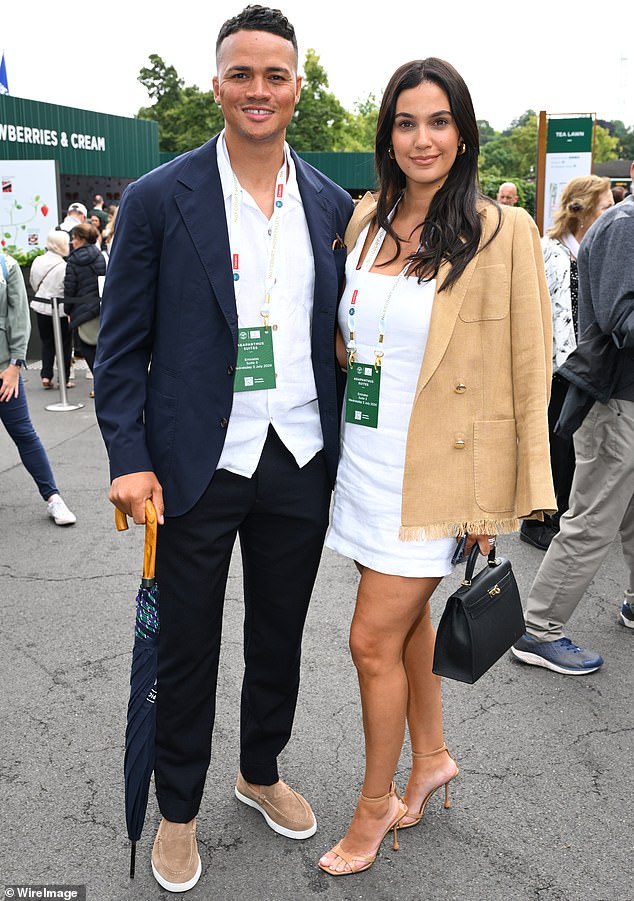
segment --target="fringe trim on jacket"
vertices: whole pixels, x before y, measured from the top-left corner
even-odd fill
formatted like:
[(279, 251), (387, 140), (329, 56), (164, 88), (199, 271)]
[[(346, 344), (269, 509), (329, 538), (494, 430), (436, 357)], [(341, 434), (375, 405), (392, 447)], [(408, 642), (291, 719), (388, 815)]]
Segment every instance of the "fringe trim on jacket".
[(484, 520), (459, 523), (452, 522), (442, 523), (434, 523), (421, 527), (407, 527), (401, 526), (399, 532), (399, 540), (410, 541), (430, 540), (448, 537), (460, 537), (465, 531), (472, 534), (486, 534), (495, 535), (519, 531), (520, 522), (517, 517), (499, 520)]

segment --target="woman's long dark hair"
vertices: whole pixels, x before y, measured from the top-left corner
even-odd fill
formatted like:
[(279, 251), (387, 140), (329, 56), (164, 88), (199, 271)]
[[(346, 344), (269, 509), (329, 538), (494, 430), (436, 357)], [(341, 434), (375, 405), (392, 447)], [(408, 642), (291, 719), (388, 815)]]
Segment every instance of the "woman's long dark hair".
[(395, 160), (389, 157), (397, 100), (402, 91), (417, 87), (424, 82), (433, 82), (446, 93), (458, 132), (465, 146), (465, 152), (457, 157), (443, 185), (434, 196), (420, 234), (421, 249), (407, 258), (413, 263), (410, 271), (420, 279), (435, 279), (443, 259), (450, 263), (450, 270), (439, 291), (449, 287), (457, 280), (477, 251), (481, 236), (481, 223), (476, 204), (482, 198), (478, 185), (479, 133), (469, 90), (459, 73), (448, 63), (438, 58), (431, 57), (404, 64), (393, 74), (384, 93), (378, 117), (375, 151), (375, 165), (379, 181), (379, 195), (376, 214), (378, 223), (395, 241), (397, 250), (393, 260), (400, 254), (400, 242), (388, 220), (389, 215), (405, 187), (405, 176)]

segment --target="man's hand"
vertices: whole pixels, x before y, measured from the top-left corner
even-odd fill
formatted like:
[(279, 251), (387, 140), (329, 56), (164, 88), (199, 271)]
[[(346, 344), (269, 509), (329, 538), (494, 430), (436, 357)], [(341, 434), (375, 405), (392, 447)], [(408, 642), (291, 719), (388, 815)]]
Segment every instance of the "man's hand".
[(2, 384), (0, 386), (0, 402), (7, 402), (14, 398), (18, 398), (19, 388), (19, 378), (20, 370), (18, 366), (9, 364), (0, 374), (0, 380)]
[(116, 507), (132, 518), (136, 524), (145, 524), (145, 503), (147, 499), (151, 500), (156, 510), (158, 524), (164, 524), (164, 506), (162, 488), (154, 473), (150, 471), (145, 471), (123, 475), (112, 480), (108, 498)]

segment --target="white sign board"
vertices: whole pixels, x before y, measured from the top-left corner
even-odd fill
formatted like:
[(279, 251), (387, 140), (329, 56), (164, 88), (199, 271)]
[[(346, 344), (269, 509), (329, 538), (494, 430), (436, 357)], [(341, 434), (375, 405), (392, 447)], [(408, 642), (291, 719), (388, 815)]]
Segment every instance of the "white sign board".
[(40, 248), (45, 249), (47, 233), (58, 225), (58, 189), (57, 160), (0, 160), (0, 246), (4, 249), (14, 246), (24, 251)]

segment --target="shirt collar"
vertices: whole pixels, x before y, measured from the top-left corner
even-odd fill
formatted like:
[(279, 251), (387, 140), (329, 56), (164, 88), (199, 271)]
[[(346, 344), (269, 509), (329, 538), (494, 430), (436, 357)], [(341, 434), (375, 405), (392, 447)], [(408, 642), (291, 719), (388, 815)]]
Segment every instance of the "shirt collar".
[[(218, 137), (217, 146), (217, 159), (224, 199), (231, 197), (233, 192), (233, 173), (225, 139), (225, 130), (223, 129)], [(296, 167), (287, 143), (285, 141), (284, 148), (288, 155), (289, 167), (289, 172), (287, 182), (287, 188), (288, 194), (301, 202), (301, 197), (297, 180), (297, 176)]]

